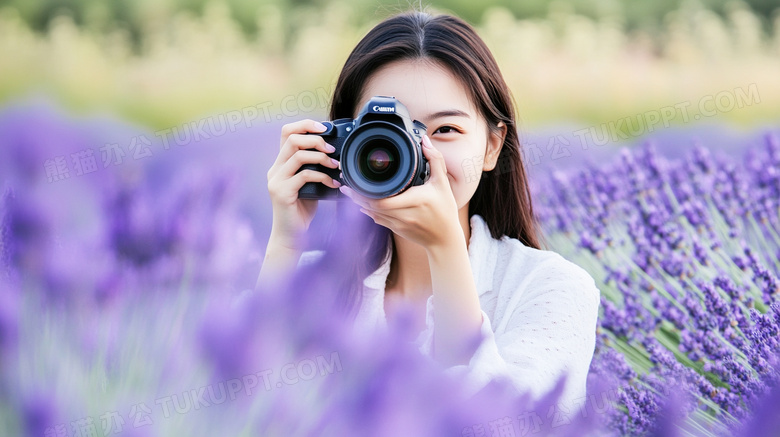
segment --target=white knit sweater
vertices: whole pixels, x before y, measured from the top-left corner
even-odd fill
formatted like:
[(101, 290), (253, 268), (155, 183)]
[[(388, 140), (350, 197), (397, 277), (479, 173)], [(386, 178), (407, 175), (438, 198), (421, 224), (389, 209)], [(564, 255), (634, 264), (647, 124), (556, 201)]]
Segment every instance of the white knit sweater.
[[(468, 253), (483, 316), (482, 332), (485, 338), (467, 364), (448, 367), (445, 372), (462, 375), (467, 379), (470, 393), (476, 392), (494, 377), (506, 377), (522, 392), (528, 391), (536, 398), (548, 392), (565, 372), (568, 376), (560, 401), (574, 408), (584, 402), (586, 379), (594, 350), (600, 293), (593, 278), (583, 269), (554, 252), (527, 247), (518, 240), (504, 236), (499, 240), (493, 238), (483, 218), (474, 214), (470, 220), (471, 231)], [(355, 322), (356, 330), (367, 330), (387, 327), (384, 309), (384, 290), (391, 263), (389, 259), (364, 280), (363, 300)], [(422, 354), (429, 357), (433, 338), (433, 298), (431, 294), (426, 306), (426, 326), (415, 342)], [(299, 266), (315, 261), (323, 251), (306, 251), (301, 256)]]

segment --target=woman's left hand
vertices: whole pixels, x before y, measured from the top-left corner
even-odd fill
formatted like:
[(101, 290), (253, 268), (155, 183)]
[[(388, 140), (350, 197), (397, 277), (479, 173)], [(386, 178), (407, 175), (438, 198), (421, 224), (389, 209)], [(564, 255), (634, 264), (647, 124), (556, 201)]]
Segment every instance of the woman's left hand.
[(449, 183), (445, 161), (441, 152), (434, 148), (426, 134), (422, 141), (423, 145), (422, 149), (431, 166), (431, 176), (425, 184), (411, 187), (399, 194), (388, 198), (374, 199), (363, 196), (343, 184), (339, 189), (361, 207), (361, 211), (373, 219), (375, 223), (386, 227), (405, 239), (416, 242), (428, 250), (451, 243), (454, 238), (463, 238), (463, 231), (458, 218), (458, 207)]

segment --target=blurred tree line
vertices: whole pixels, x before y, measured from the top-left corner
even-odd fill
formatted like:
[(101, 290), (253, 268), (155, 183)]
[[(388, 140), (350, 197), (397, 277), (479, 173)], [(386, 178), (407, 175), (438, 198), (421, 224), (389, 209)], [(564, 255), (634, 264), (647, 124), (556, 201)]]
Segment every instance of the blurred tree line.
[(760, 90), (760, 104), (718, 114), (730, 120), (750, 124), (780, 120), (780, 0), (431, 0), (119, 0), (0, 0), (0, 59), (10, 60), (0, 63), (0, 103), (38, 92), (81, 110), (101, 108), (157, 128), (166, 128), (209, 114), (270, 102), (276, 112), (289, 118), (325, 110), (326, 102), (306, 110), (288, 110), (283, 103), (301, 89), (327, 96), (350, 50), (375, 23), (392, 14), (412, 9), (454, 13), (472, 23), (493, 52), (514, 95), (519, 96), (519, 110), (529, 125), (564, 119), (601, 123), (686, 101), (697, 102), (701, 97), (748, 87)]
[[(350, 19), (358, 28), (369, 22), (374, 22), (393, 13), (411, 9), (423, 9), (427, 7), (455, 14), (474, 24), (480, 23), (485, 12), (493, 7), (502, 7), (509, 11), (518, 19), (544, 18), (557, 11), (573, 13), (595, 19), (606, 18), (619, 20), (626, 31), (637, 31), (650, 35), (658, 35), (662, 30), (667, 14), (682, 7), (679, 0), (437, 0), (426, 2), (407, 0), (355, 0), (348, 3), (351, 8)], [(86, 0), (0, 0), (0, 7), (12, 7), (32, 30), (45, 31), (52, 19), (58, 15), (67, 14), (81, 27), (98, 32), (120, 28), (127, 31), (135, 43), (139, 42), (146, 26), (167, 22), (180, 12), (188, 12), (199, 18), (212, 0), (144, 0), (122, 1)], [(302, 23), (309, 22), (305, 18), (316, 16), (332, 2), (328, 0), (219, 0), (228, 6), (231, 16), (247, 35), (255, 36), (264, 21), (257, 18), (263, 16), (265, 10), (281, 11), (285, 22), (276, 24), (274, 31), (282, 32), (281, 41), (293, 40)], [(742, 0), (739, 5), (747, 5), (761, 21), (765, 30), (770, 29), (775, 16), (780, 15), (780, 0)], [(693, 3), (723, 16), (738, 3), (733, 0), (687, 0), (682, 4)]]

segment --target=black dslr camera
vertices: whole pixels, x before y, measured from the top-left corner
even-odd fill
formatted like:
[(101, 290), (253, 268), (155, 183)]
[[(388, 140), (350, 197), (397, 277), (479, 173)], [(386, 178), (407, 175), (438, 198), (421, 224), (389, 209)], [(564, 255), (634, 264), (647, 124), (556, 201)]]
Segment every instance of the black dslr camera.
[[(430, 166), (422, 151), (422, 137), (427, 128), (424, 124), (411, 118), (406, 107), (393, 97), (375, 96), (364, 106), (356, 119), (340, 119), (323, 123), (327, 128), (326, 132), (314, 134), (321, 136), (337, 150), (327, 155), (340, 161), (343, 178), (339, 178), (339, 169), (332, 169), (319, 164), (304, 164), (297, 172), (307, 168), (325, 173), (364, 196), (372, 198), (384, 198), (398, 194), (412, 186), (425, 184), (430, 175)], [(339, 190), (328, 187), (318, 182), (307, 182), (299, 189), (298, 198), (309, 199), (337, 200), (347, 198)]]

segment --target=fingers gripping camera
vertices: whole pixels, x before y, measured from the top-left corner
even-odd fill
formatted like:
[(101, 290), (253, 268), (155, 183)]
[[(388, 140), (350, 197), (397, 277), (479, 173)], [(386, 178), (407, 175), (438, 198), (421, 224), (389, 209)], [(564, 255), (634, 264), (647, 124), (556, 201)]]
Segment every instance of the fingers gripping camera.
[[(375, 96), (363, 107), (356, 119), (341, 119), (322, 123), (328, 128), (325, 132), (314, 134), (321, 136), (337, 150), (327, 155), (340, 161), (343, 178), (339, 178), (339, 169), (331, 169), (319, 164), (305, 164), (298, 170), (311, 169), (323, 172), (366, 197), (383, 198), (399, 194), (412, 186), (424, 184), (430, 178), (430, 166), (422, 151), (422, 137), (427, 129), (424, 124), (411, 118), (406, 107), (393, 97)], [(339, 190), (328, 187), (318, 182), (310, 182), (303, 185), (298, 194), (299, 199), (337, 200), (347, 198)]]

